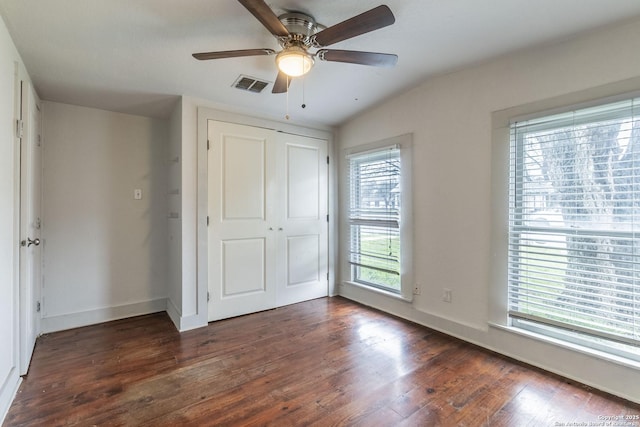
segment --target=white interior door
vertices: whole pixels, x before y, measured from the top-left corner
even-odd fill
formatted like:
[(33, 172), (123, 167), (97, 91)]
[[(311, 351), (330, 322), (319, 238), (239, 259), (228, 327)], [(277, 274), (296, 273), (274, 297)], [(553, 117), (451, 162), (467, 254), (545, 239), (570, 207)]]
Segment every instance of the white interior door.
[(208, 154), (208, 168), (209, 238), (208, 242), (209, 320), (216, 320), (268, 309), (275, 306), (276, 291), (275, 286), (275, 235), (274, 194), (276, 190), (275, 175), (275, 132), (263, 129), (210, 121), (208, 128), (209, 149)]
[(26, 82), (21, 82), (21, 127), (22, 131), (20, 154), (20, 225), (21, 246), (20, 255), (20, 372), (22, 376), (27, 373), (36, 340), (40, 330), (41, 269), (41, 257), (40, 234), (41, 222), (40, 218), (41, 204), (41, 147), (39, 107), (33, 91)]
[(327, 141), (295, 135), (279, 133), (277, 154), (280, 189), (280, 202), (277, 240), (278, 244), (277, 293), (277, 305), (281, 306), (328, 295), (328, 247), (327, 192), (328, 186)]
[(209, 208), (208, 257), (209, 321), (216, 320), (263, 310), (328, 295), (328, 281), (327, 164), (327, 141), (279, 133), (271, 130), (221, 122), (210, 121), (208, 125), (208, 200)]

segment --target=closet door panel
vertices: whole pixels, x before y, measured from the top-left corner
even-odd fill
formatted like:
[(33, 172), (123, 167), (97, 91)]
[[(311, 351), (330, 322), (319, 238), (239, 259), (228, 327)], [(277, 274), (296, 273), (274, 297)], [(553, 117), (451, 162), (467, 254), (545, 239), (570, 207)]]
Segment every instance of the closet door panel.
[(298, 236), (289, 236), (287, 239), (287, 262), (288, 266), (287, 277), (287, 286), (289, 287), (318, 281), (321, 279), (320, 262), (320, 253), (321, 251), (319, 239), (319, 235), (315, 234), (314, 235)]
[(285, 192), (281, 201), (280, 220), (281, 224), (277, 242), (279, 251), (284, 255), (278, 258), (277, 279), (277, 304), (281, 306), (328, 295), (328, 233), (327, 210), (327, 141), (289, 134), (279, 134), (277, 159), (284, 163), (277, 168)]
[[(265, 277), (266, 273), (266, 262), (265, 239), (241, 239), (239, 240), (230, 240), (222, 241), (221, 255), (222, 271), (221, 277), (222, 285), (222, 299), (241, 297), (248, 294), (257, 293), (264, 293), (266, 289)], [(253, 268), (246, 268), (250, 266)]]
[(209, 210), (208, 247), (208, 259), (209, 320), (217, 320), (272, 308), (276, 306), (276, 231), (272, 229), (275, 217), (273, 200), (277, 198), (275, 179), (275, 132), (263, 129), (227, 123), (210, 121), (208, 127), (210, 147), (208, 154), (208, 202)]
[(318, 147), (313, 147), (294, 145), (289, 144), (287, 147), (287, 188), (288, 192), (287, 197), (287, 219), (300, 219), (317, 220), (321, 214), (320, 209), (320, 195), (319, 168), (318, 159), (320, 155)]
[(221, 141), (223, 177), (222, 187), (223, 221), (246, 219), (264, 220), (265, 216), (266, 184), (265, 186), (266, 139), (241, 137), (227, 134)]

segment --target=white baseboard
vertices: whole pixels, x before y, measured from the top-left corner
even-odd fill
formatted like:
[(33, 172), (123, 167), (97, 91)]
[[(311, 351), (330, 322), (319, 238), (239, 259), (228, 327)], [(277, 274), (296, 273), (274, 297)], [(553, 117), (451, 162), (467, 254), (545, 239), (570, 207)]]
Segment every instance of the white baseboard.
[(167, 298), (166, 307), (166, 311), (168, 315), (172, 321), (178, 331), (180, 331), (181, 315), (180, 311), (175, 305), (173, 301), (169, 298)]
[(12, 403), (16, 395), (22, 380), (18, 373), (17, 367), (13, 367), (8, 374), (0, 389), (0, 425), (3, 425), (5, 419)]
[(201, 316), (195, 315), (190, 316), (186, 316), (181, 318), (179, 331), (182, 332), (207, 326), (208, 322), (202, 320)]
[(208, 322), (204, 321), (201, 317), (197, 315), (187, 316), (182, 316), (179, 309), (175, 305), (171, 299), (167, 299), (167, 305), (166, 309), (167, 313), (171, 319), (174, 324), (176, 328), (179, 332), (183, 332), (194, 329), (202, 327), (207, 326)]
[(48, 333), (85, 326), (136, 316), (160, 312), (167, 310), (167, 298), (158, 298), (158, 299), (123, 305), (61, 315), (48, 317), (44, 317), (41, 324), (42, 333)]

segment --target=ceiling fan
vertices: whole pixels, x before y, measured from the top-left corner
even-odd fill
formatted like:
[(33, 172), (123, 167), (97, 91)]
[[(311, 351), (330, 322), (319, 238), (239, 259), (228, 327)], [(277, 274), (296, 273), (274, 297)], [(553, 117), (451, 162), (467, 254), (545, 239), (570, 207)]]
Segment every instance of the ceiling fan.
[[(280, 53), (268, 48), (195, 53), (193, 57), (199, 60), (204, 60), (251, 56), (276, 55), (276, 63), (278, 67), (278, 74), (271, 93), (287, 93), (291, 78), (304, 75), (311, 69), (316, 58), (322, 61), (349, 63), (383, 67), (393, 67), (397, 62), (397, 55), (392, 54), (346, 50), (324, 49), (322, 48), (390, 25), (395, 22), (395, 18), (388, 6), (382, 5), (332, 26), (325, 27), (315, 22), (314, 18), (302, 12), (291, 12), (277, 16), (263, 0), (238, 0), (245, 8), (257, 18), (270, 33), (274, 35), (282, 48)], [(309, 52), (310, 48), (320, 49), (313, 53)]]

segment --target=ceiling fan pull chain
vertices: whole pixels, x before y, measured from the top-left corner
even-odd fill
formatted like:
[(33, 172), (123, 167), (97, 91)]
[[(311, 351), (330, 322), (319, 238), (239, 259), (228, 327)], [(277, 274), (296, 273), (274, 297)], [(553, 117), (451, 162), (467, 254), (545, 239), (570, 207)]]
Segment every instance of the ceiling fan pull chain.
[(301, 108), (306, 108), (305, 95), (305, 78), (303, 75), (302, 80), (302, 101)]
[(290, 120), (289, 109), (289, 77), (288, 75), (286, 76), (287, 80), (286, 99), (286, 111), (285, 118), (286, 120)]

